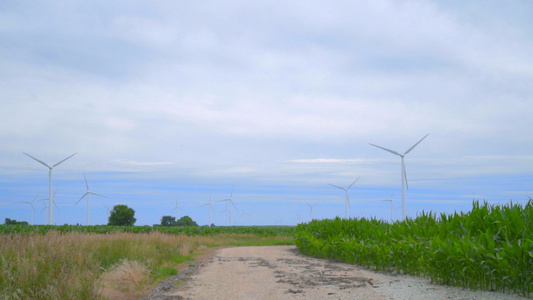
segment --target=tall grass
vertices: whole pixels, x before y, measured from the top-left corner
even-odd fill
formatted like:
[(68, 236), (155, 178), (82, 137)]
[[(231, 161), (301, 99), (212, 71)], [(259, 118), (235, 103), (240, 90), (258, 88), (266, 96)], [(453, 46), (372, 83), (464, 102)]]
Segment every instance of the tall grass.
[(443, 214), (423, 213), (416, 218), (391, 224), (375, 219), (344, 220), (340, 219), (316, 221), (298, 225), (295, 237), (296, 245), (301, 252), (309, 255), (344, 261), (382, 270), (396, 270), (403, 273), (429, 277), (435, 282), (475, 289), (494, 290), (517, 293), (528, 296), (533, 292), (533, 199), (523, 206), (513, 204), (503, 205), (480, 205), (478, 201), (473, 202), (473, 210), (467, 213)]
[[(140, 234), (117, 232), (110, 234), (96, 234), (72, 232), (62, 233), (55, 231), (49, 231), (44, 234), (29, 233), (23, 234), (0, 234), (0, 299), (72, 299), (135, 298), (143, 294), (143, 289), (162, 277), (177, 273), (177, 266), (208, 247), (212, 247), (243, 243), (292, 243), (292, 237), (269, 237), (247, 234), (222, 234), (214, 236), (194, 236), (165, 234), (157, 232)], [(126, 274), (128, 278), (117, 278)], [(130, 286), (124, 282), (131, 282)]]

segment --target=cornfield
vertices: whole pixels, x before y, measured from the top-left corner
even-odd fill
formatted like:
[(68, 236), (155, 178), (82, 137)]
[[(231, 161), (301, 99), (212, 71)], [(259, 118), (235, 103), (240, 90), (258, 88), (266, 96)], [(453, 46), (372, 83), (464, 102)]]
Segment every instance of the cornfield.
[(299, 224), (296, 230), (295, 241), (300, 252), (308, 255), (342, 261), (361, 265), (378, 270), (395, 270), (402, 273), (427, 277), (434, 282), (474, 289), (493, 290), (510, 293), (518, 293), (527, 297), (533, 292), (533, 198), (524, 206), (514, 204), (500, 205), (480, 204), (474, 200), (472, 210), (467, 213), (456, 213), (452, 215), (428, 213), (422, 212), (417, 218), (391, 224), (375, 219), (351, 219), (315, 220), (306, 224)]

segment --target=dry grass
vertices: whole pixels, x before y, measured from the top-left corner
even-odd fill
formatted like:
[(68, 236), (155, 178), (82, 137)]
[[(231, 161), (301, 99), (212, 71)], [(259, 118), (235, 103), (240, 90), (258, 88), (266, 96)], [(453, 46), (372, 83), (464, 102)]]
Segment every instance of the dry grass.
[(121, 261), (110, 269), (101, 275), (100, 280), (103, 288), (102, 293), (102, 297), (110, 299), (137, 299), (143, 296), (145, 292), (143, 288), (150, 282), (150, 270), (142, 264), (136, 261), (130, 261), (126, 259)]
[(142, 234), (124, 233), (102, 234), (73, 233), (61, 234), (57, 232), (49, 232), (45, 235), (29, 234), (0, 235), (0, 299), (138, 299), (147, 293), (153, 284), (168, 275), (169, 270), (178, 269), (180, 264), (195, 255), (200, 253), (207, 247), (238, 245), (292, 243), (291, 237), (273, 237), (268, 238), (251, 235), (223, 234), (209, 237), (201, 236), (170, 235), (159, 233)]

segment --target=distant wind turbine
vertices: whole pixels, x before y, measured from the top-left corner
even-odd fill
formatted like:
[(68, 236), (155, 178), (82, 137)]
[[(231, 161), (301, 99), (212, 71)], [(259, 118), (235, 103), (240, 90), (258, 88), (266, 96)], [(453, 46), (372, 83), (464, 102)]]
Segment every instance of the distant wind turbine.
[(32, 201), (31, 202), (29, 201), (25, 201), (21, 203), (24, 203), (29, 204), (31, 207), (30, 213), (31, 215), (31, 225), (34, 225), (33, 218), (33, 216), (35, 212), (34, 206), (34, 202), (35, 202), (38, 196), (36, 195)]
[(382, 199), (378, 201), (386, 201), (390, 202), (390, 213), (391, 223), (393, 220), (393, 202), (392, 204), (393, 198), (393, 193), (392, 193), (390, 198), (388, 199)]
[(348, 191), (358, 180), (361, 177), (358, 177), (355, 181), (353, 181), (351, 185), (346, 188), (341, 187), (336, 185), (330, 184), (329, 184), (330, 186), (338, 188), (345, 191), (345, 215), (347, 220), (348, 218), (348, 210), (350, 206)]
[(106, 198), (105, 197), (105, 196), (90, 191), (86, 177), (85, 173), (84, 176), (84, 177), (86, 185), (87, 191), (75, 204), (76, 205), (85, 197), (87, 197), (87, 221), (86, 225), (89, 226), (90, 224), (90, 219), (89, 221), (90, 213), (90, 196), (91, 194), (97, 196)]
[(212, 207), (211, 200), (211, 196), (210, 194), (209, 201), (206, 203), (199, 206), (208, 206), (209, 210), (209, 221), (208, 226), (211, 226), (212, 223), (211, 222)]
[[(49, 198), (43, 198), (45, 199), (40, 199), (36, 201), (43, 201), (44, 207), (41, 211), (42, 213), (47, 207), (48, 209), (48, 207), (45, 202), (45, 201), (49, 201)], [(57, 187), (55, 191), (54, 191), (52, 199), (55, 199), (55, 196), (57, 192), (58, 188)], [(57, 205), (55, 201), (53, 201), (53, 205), (59, 210), (59, 207)]]
[(405, 190), (408, 189), (408, 187), (404, 157), (406, 155), (412, 150), (429, 135), (429, 133), (425, 136), (415, 144), (402, 154), (396, 151), (385, 148), (371, 143), (368, 143), (371, 145), (384, 150), (401, 157), (401, 174), (402, 194), (402, 219), (405, 220), (406, 218)]
[[(229, 208), (229, 226), (233, 225), (232, 224), (231, 221), (232, 211), (231, 206), (232, 206), (237, 210), (238, 210), (236, 206), (234, 204), (232, 200), (232, 196), (233, 190), (234, 189), (232, 186), (232, 190), (230, 194), (230, 197), (226, 199), (218, 201), (221, 202), (228, 202), (227, 205)], [(228, 211), (227, 207), (226, 210), (227, 211)], [(229, 205), (230, 204), (232, 205)]]
[(104, 205), (102, 205), (106, 208), (107, 212), (107, 216), (109, 217), (110, 211), (111, 210), (108, 206)]
[(224, 210), (220, 212), (222, 213), (220, 214), (225, 213), (226, 217), (226, 219), (225, 223), (227, 227), (229, 224), (229, 203), (226, 203), (226, 206)]
[[(242, 215), (244, 223), (243, 225), (247, 225), (246, 222), (246, 217), (251, 215), (249, 215), (249, 214), (244, 211), (242, 211)], [(250, 225), (252, 224), (247, 224)]]
[(48, 168), (49, 168), (49, 206), (48, 204), (49, 210), (49, 225), (53, 225), (53, 205), (54, 199), (52, 193), (52, 169), (62, 163), (76, 154), (76, 153), (73, 154), (66, 158), (51, 166), (36, 158), (24, 152), (22, 152), (26, 155), (40, 163)]
[(317, 204), (313, 205), (312, 205), (306, 202), (306, 203), (310, 208), (310, 215), (312, 221), (313, 219), (313, 209), (316, 205)]
[(179, 213), (180, 207), (178, 205), (178, 201), (176, 198), (175, 203), (176, 203), (175, 207), (171, 210), (176, 210), (176, 221), (178, 221), (179, 217)]

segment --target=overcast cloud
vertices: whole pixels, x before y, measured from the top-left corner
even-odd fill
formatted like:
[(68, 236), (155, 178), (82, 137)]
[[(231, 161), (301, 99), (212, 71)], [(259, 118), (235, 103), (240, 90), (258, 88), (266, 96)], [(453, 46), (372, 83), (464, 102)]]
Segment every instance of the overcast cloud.
[[(406, 157), (413, 216), (421, 209), (453, 211), (463, 195), (480, 194), (494, 201), (523, 200), (533, 193), (529, 184), (533, 171), (532, 99), (533, 91), (533, 3), (529, 1), (375, 1), (338, 1), (326, 4), (320, 1), (119, 1), (2, 1), (0, 9), (0, 184), (1, 217), (26, 217), (27, 209), (18, 202), (31, 200), (35, 191), (47, 194), (46, 170), (20, 152), (26, 152), (52, 164), (75, 152), (79, 153), (58, 169), (58, 183), (62, 179), (80, 183), (79, 188), (65, 182), (64, 204), (82, 217), (83, 208), (70, 205), (84, 193), (81, 172), (91, 174), (114, 199), (142, 208), (148, 194), (162, 201), (157, 211), (143, 213), (140, 223), (155, 224), (176, 197), (193, 207), (214, 192), (229, 193), (233, 184), (247, 191), (241, 203), (268, 203), (276, 200), (289, 206), (285, 223), (295, 223), (295, 212), (304, 201), (337, 204), (323, 218), (343, 213), (342, 197), (325, 185), (331, 181), (344, 187), (360, 175), (358, 200), (388, 197), (390, 190), (399, 190), (399, 158), (367, 144), (374, 143), (402, 153), (427, 133), (431, 135)], [(60, 223), (76, 221), (56, 213)], [(368, 208), (368, 216), (388, 213)], [(431, 200), (443, 202), (449, 207), (432, 206)], [(264, 214), (264, 223), (280, 222)], [(132, 189), (144, 181), (143, 192)], [(156, 188), (162, 181), (169, 182), (163, 189)]]

